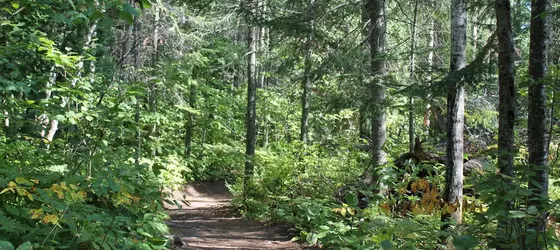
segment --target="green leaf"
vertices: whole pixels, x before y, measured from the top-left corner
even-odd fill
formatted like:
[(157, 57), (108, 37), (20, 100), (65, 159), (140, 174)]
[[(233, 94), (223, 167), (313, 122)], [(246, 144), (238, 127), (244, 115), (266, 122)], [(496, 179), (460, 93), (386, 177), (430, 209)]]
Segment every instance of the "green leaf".
[(490, 220), (496, 217), (503, 212), (504, 212), (504, 207), (502, 202), (496, 202), (491, 204), (490, 204), (488, 209), (485, 214), (489, 220)]
[(128, 13), (136, 17), (140, 14), (138, 12), (134, 7), (127, 3), (126, 3), (124, 4), (123, 5), (123, 10)]
[(462, 236), (457, 236), (453, 238), (453, 243), (457, 250), (465, 250), (475, 248), (478, 244), (478, 240), (476, 237), (469, 235), (460, 235)]
[(109, 187), (112, 191), (116, 192), (120, 190), (120, 185), (117, 184), (114, 179), (109, 179), (108, 182)]
[(103, 17), (103, 13), (97, 10), (96, 10), (94, 11), (93, 11), (91, 15), (88, 17), (93, 20), (98, 20), (102, 18)]
[(26, 242), (19, 246), (16, 250), (32, 250), (33, 248), (32, 244), (28, 241), (29, 242)]
[(66, 119), (64, 115), (58, 114), (60, 115), (56, 115), (55, 118), (57, 120), (60, 122), (62, 122), (66, 121)]
[(168, 239), (167, 238), (157, 237), (152, 237), (148, 239), (149, 242), (157, 246), (163, 246), (167, 243)]
[(11, 5), (14, 9), (19, 9), (20, 5), (20, 4), (16, 2), (12, 2)]
[(525, 212), (516, 210), (517, 211), (509, 211), (510, 215), (510, 218), (522, 218), (526, 216), (526, 213)]
[(347, 204), (352, 207), (357, 207), (357, 206), (359, 202), (357, 197), (356, 196), (356, 195), (350, 193), (345, 196), (345, 200), (346, 204)]
[(137, 248), (135, 249), (144, 250), (152, 250), (152, 248), (147, 244), (145, 243), (141, 243), (136, 246)]
[(137, 230), (138, 234), (148, 238), (153, 238), (154, 236), (147, 232), (142, 228), (138, 228)]
[(538, 214), (538, 210), (536, 206), (530, 206), (529, 208), (528, 206), (527, 213), (532, 215), (536, 215)]
[(150, 8), (151, 6), (151, 2), (148, 0), (142, 0), (142, 6), (145, 10), (145, 8)]
[(21, 214), (18, 208), (14, 206), (9, 205), (5, 205), (5, 207), (6, 211), (15, 216), (20, 216)]
[(87, 220), (90, 222), (98, 221), (102, 221), (104, 220), (104, 216), (100, 214), (96, 214), (98, 213), (94, 214), (90, 214), (86, 216)]
[(0, 241), (0, 250), (14, 250), (14, 246), (11, 243), (7, 241)]
[(76, 8), (72, 0), (68, 0), (69, 3), (73, 10), (76, 10)]
[(385, 240), (380, 243), (380, 244), (383, 249), (392, 249), (392, 245), (391, 241), (387, 240)]
[(120, 11), (119, 16), (120, 19), (125, 21), (129, 24), (133, 24), (134, 20), (133, 14), (132, 16), (130, 13), (124, 11)]

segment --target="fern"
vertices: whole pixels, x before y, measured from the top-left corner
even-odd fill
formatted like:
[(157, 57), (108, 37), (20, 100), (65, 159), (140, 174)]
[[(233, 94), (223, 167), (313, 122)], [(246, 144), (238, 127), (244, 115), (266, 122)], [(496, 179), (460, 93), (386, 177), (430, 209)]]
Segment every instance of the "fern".
[(4, 234), (8, 233), (10, 234), (19, 235), (17, 236), (23, 235), (30, 231), (32, 229), (29, 225), (23, 224), (23, 223), (8, 216), (2, 211), (0, 211), (0, 234)]

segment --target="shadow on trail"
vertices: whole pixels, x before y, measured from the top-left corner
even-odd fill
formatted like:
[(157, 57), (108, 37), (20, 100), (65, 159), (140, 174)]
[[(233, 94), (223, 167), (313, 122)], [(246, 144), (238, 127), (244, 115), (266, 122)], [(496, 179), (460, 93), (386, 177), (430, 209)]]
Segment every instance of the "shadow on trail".
[(173, 192), (173, 199), (180, 201), (184, 199), (190, 202), (190, 206), (183, 206), (183, 210), (175, 206), (167, 206), (171, 219), (168, 224), (184, 244), (175, 248), (177, 249), (232, 249), (245, 250), (264, 249), (287, 250), (298, 250), (304, 248), (290, 241), (290, 237), (286, 228), (276, 227), (253, 221), (248, 221), (238, 217), (228, 206), (232, 197), (223, 181), (207, 181), (194, 183), (184, 187), (182, 190)]

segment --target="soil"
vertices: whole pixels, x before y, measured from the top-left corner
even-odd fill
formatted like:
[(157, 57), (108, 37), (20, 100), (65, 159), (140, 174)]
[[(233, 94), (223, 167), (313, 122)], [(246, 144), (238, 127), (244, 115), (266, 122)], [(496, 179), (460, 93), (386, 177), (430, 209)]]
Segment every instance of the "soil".
[(168, 223), (175, 233), (174, 240), (175, 249), (229, 249), (246, 250), (261, 249), (296, 250), (303, 249), (303, 247), (290, 241), (291, 238), (286, 227), (269, 225), (261, 222), (247, 220), (239, 217), (235, 211), (228, 205), (232, 197), (223, 181), (208, 181), (194, 183), (185, 187), (181, 190), (173, 192), (173, 198), (177, 201), (187, 200), (190, 204), (179, 209), (175, 206), (167, 206), (171, 219)]

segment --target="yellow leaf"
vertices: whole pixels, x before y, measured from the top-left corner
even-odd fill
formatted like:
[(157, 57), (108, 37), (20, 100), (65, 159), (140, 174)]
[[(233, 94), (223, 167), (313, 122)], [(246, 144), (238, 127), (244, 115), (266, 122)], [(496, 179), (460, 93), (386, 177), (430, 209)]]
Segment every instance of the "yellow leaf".
[(57, 215), (51, 214), (47, 214), (42, 220), (44, 224), (50, 223), (54, 225), (56, 225), (58, 224), (59, 218)]
[(346, 216), (346, 212), (347, 212), (345, 208), (344, 208), (340, 210), (340, 214), (344, 217)]
[(9, 191), (10, 191), (14, 193), (15, 193), (14, 189), (12, 188), (7, 188), (3, 189), (0, 193), (1, 194), (3, 194)]
[(414, 183), (413, 182), (411, 186), (412, 192), (416, 193), (414, 192), (417, 192), (417, 188), (418, 184), (419, 183), (415, 182)]
[(8, 185), (9, 187), (14, 188), (18, 185), (14, 182), (12, 181), (10, 181)]
[(424, 213), (423, 209), (415, 204), (414, 203), (412, 211), (414, 215), (419, 215)]
[(87, 193), (84, 191), (79, 191), (78, 193), (81, 198), (83, 199), (87, 198)]
[(387, 214), (390, 214), (390, 208), (388, 203), (382, 203), (381, 206), (382, 210)]
[(351, 208), (348, 208), (346, 209), (350, 215), (355, 215), (355, 211)]
[(21, 196), (27, 196), (28, 193), (29, 195), (29, 192), (24, 188), (17, 187), (19, 188), (16, 189), (18, 194)]
[(450, 214), (456, 211), (457, 206), (456, 206), (453, 204), (445, 203), (443, 209), (442, 213), (445, 214), (443, 215)]
[(27, 193), (27, 196), (29, 200), (34, 201), (33, 197), (31, 193)]
[(21, 184), (27, 184), (31, 183), (30, 181), (23, 177), (16, 177), (15, 180), (16, 183)]
[(42, 214), (43, 216), (43, 209), (41, 208), (37, 209), (31, 209), (30, 212), (32, 214), (31, 219), (38, 219)]
[[(60, 200), (64, 198), (64, 196), (63, 190), (66, 188), (65, 183), (60, 183), (62, 185), (55, 184), (54, 183), (50, 189), (54, 192), (56, 193)], [(65, 185), (63, 186), (62, 186), (63, 184)]]
[(30, 180), (32, 182), (36, 184), (39, 184), (39, 180), (32, 180), (34, 179)]

